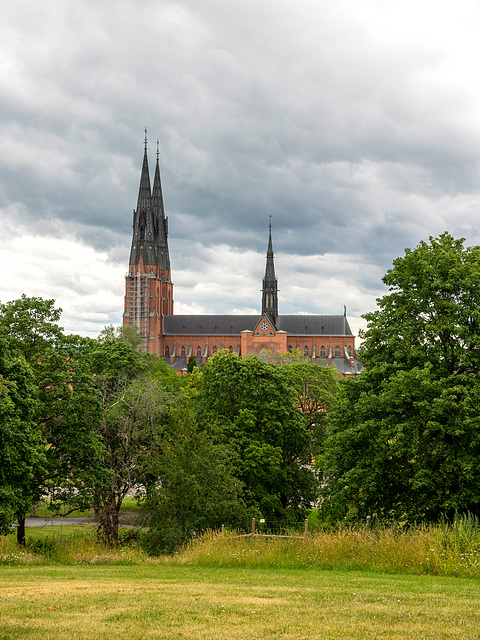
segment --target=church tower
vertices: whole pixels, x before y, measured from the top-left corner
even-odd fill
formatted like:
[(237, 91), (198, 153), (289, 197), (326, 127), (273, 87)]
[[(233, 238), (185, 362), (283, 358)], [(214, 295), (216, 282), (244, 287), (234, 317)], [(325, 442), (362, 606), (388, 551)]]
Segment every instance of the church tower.
[(168, 220), (165, 216), (160, 176), (158, 142), (156, 164), (153, 186), (153, 191), (151, 187), (147, 151), (147, 132), (145, 129), (144, 155), (136, 210), (133, 213), (133, 233), (128, 272), (126, 276), (125, 300), (123, 324), (138, 327), (143, 340), (141, 350), (159, 354), (163, 353), (163, 324), (165, 315), (173, 315), (173, 288), (168, 247)]
[(274, 261), (274, 257), (271, 232), (271, 219), (269, 225), (269, 236), (266, 263), (265, 275), (263, 279), (262, 298), (262, 314), (267, 313), (271, 319), (275, 324), (278, 313), (277, 280), (275, 274)]

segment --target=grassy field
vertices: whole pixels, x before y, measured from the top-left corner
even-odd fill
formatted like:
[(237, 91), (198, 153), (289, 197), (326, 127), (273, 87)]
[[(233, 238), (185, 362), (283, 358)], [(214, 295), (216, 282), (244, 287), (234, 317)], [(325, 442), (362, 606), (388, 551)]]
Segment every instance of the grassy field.
[[(140, 510), (137, 500), (132, 497), (125, 497), (121, 505), (120, 514), (122, 515), (139, 512)], [(67, 514), (69, 506), (65, 504), (61, 511), (61, 515), (66, 513), (65, 517), (92, 517), (94, 514), (93, 509), (84, 510), (84, 511), (77, 510)], [(49, 518), (52, 516), (52, 512), (48, 507), (48, 502), (40, 502), (35, 510), (35, 516), (42, 518)]]
[(70, 525), (28, 529), (26, 550), (17, 548), (14, 536), (0, 537), (0, 639), (49, 639), (66, 637), (73, 640), (151, 639), (313, 639), (317, 640), (344, 639), (480, 639), (480, 525), (474, 518), (462, 518), (449, 526), (436, 525), (408, 529), (356, 527), (314, 532), (305, 539), (236, 537), (232, 534), (208, 533), (173, 556), (151, 558), (142, 549), (137, 539), (110, 549), (95, 536), (95, 527)]
[(402, 640), (412, 637), (416, 640), (469, 639), (480, 638), (480, 582), (473, 580), (428, 576), (386, 575), (371, 573), (327, 571), (300, 569), (293, 570), (180, 566), (173, 562), (158, 561), (154, 564), (130, 566), (80, 566), (0, 567), (0, 639), (11, 640), (68, 638), (72, 640), (123, 639), (218, 639), (292, 640), (369, 639)]

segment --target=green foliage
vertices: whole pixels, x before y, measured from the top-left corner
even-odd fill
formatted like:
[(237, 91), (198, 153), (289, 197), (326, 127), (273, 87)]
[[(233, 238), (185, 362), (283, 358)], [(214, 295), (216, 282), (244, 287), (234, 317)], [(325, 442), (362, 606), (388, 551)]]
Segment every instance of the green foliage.
[(184, 377), (177, 374), (172, 368), (168, 366), (162, 358), (154, 357), (148, 369), (149, 375), (160, 383), (167, 392), (177, 392), (184, 388), (187, 383)]
[(382, 281), (389, 287), (389, 293), (377, 301), (379, 310), (365, 315), (368, 325), (360, 353), (364, 362), (370, 365), (380, 363), (398, 364), (406, 368), (423, 367), (430, 363), (438, 376), (446, 376), (463, 373), (477, 374), (480, 364), (480, 246), (463, 248), (463, 239), (456, 240), (447, 232), (437, 238), (430, 238), (430, 243), (421, 242), (415, 250), (406, 249), (404, 257), (397, 258)]
[(323, 511), (354, 519), (369, 515), (383, 519), (416, 520), (435, 520), (446, 514), (451, 519), (456, 512), (480, 513), (478, 487), (480, 480), (480, 439), (478, 430), (480, 390), (478, 383), (480, 334), (480, 251), (478, 247), (464, 249), (461, 240), (455, 240), (447, 233), (427, 244), (423, 242), (413, 251), (406, 250), (405, 257), (397, 259), (384, 279), (391, 291), (378, 301), (379, 310), (367, 315), (368, 325), (361, 354), (368, 367), (359, 378), (342, 382), (339, 402), (330, 417), (330, 434), (325, 461), (328, 484)]
[(200, 414), (206, 422), (220, 424), (222, 441), (233, 445), (238, 455), (238, 474), (245, 487), (244, 493), (247, 504), (267, 516), (282, 519), (303, 517), (316, 496), (317, 482), (315, 474), (307, 465), (310, 461), (311, 437), (306, 418), (296, 405), (298, 395), (289, 370), (254, 358), (239, 358), (234, 354), (223, 352), (215, 355), (205, 364), (202, 386), (199, 393)]
[[(20, 378), (25, 383), (28, 370), (29, 386), (14, 402), (20, 408), (29, 403), (28, 420), (32, 427), (26, 427), (11, 441), (17, 455), (16, 464), (22, 479), (22, 491), (17, 496), (16, 516), (19, 522), (18, 541), (24, 543), (23, 520), (32, 503), (48, 492), (65, 499), (69, 493), (71, 501), (84, 504), (86, 497), (83, 491), (87, 476), (90, 480), (97, 471), (91, 461), (102, 448), (94, 430), (100, 409), (99, 397), (86, 361), (90, 341), (76, 336), (65, 336), (58, 322), (62, 310), (54, 308), (54, 301), (24, 297), (0, 306), (0, 337), (3, 349), (8, 349), (10, 363), (24, 363), (22, 373), (18, 369), (17, 378), (10, 376), (20, 390)], [(32, 460), (27, 450), (28, 446), (40, 452)], [(10, 388), (4, 406), (15, 398)]]
[(107, 340), (95, 344), (89, 355), (89, 365), (94, 375), (93, 379), (101, 400), (101, 411), (95, 425), (95, 429), (107, 454), (95, 462), (103, 468), (104, 481), (100, 483), (96, 477), (90, 486), (93, 494), (93, 507), (101, 528), (110, 544), (116, 544), (118, 536), (119, 514), (123, 499), (132, 488), (141, 481), (141, 467), (140, 460), (150, 437), (165, 406), (165, 394), (161, 386), (150, 380), (141, 381), (139, 375), (146, 370), (145, 364), (140, 355), (134, 351), (129, 344), (118, 340)]
[(46, 443), (34, 421), (35, 410), (37, 400), (33, 372), (23, 357), (19, 355), (12, 355), (5, 337), (0, 335), (0, 374), (2, 382), (0, 393), (0, 534), (8, 533), (12, 523), (19, 513), (25, 513), (30, 507), (34, 499), (35, 477), (44, 471), (46, 463), (45, 454)]
[(310, 434), (310, 457), (316, 460), (317, 464), (321, 464), (321, 455), (323, 454), (327, 437), (329, 412), (336, 399), (340, 377), (333, 366), (324, 367), (309, 363), (295, 362), (285, 364), (285, 371), (290, 378), (296, 394), (294, 405), (299, 409), (307, 420)]
[(194, 356), (192, 356), (189, 360), (187, 367), (187, 373), (191, 374), (193, 371), (196, 366), (197, 368), (197, 364), (196, 357)]
[(162, 433), (158, 433), (149, 446), (144, 466), (152, 479), (148, 489), (144, 507), (150, 532), (143, 545), (150, 553), (171, 552), (194, 535), (211, 528), (218, 528), (223, 524), (235, 526), (246, 519), (247, 511), (241, 496), (241, 482), (236, 478), (235, 455), (227, 445), (215, 441), (211, 434), (198, 428), (190, 403), (184, 402), (170, 415), (170, 421)]
[(123, 325), (123, 326), (108, 325), (101, 331), (98, 337), (98, 341), (102, 343), (105, 342), (112, 342), (119, 341), (128, 344), (134, 352), (138, 351), (143, 341), (138, 326)]
[(63, 329), (57, 325), (62, 310), (54, 307), (55, 301), (27, 297), (24, 293), (20, 299), (0, 305), (0, 332), (9, 338), (10, 348), (23, 355), (27, 362), (34, 363), (50, 348), (56, 345), (63, 335)]

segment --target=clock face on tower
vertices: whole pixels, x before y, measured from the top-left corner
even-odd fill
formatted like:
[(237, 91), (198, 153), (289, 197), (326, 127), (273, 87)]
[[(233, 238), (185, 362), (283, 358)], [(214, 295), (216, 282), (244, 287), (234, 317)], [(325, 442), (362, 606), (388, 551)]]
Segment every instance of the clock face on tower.
[(260, 324), (262, 330), (266, 330), (270, 327), (269, 326), (267, 322), (262, 322), (261, 325)]

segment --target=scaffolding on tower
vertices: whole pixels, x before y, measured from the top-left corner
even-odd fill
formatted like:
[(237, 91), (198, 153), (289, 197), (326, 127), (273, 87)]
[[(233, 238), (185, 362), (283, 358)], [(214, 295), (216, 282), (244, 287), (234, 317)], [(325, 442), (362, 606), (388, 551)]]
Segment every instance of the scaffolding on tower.
[(148, 351), (149, 331), (149, 279), (147, 275), (129, 272), (125, 275), (126, 285), (126, 291), (125, 310), (129, 325), (138, 327), (142, 342), (140, 346), (140, 351)]

